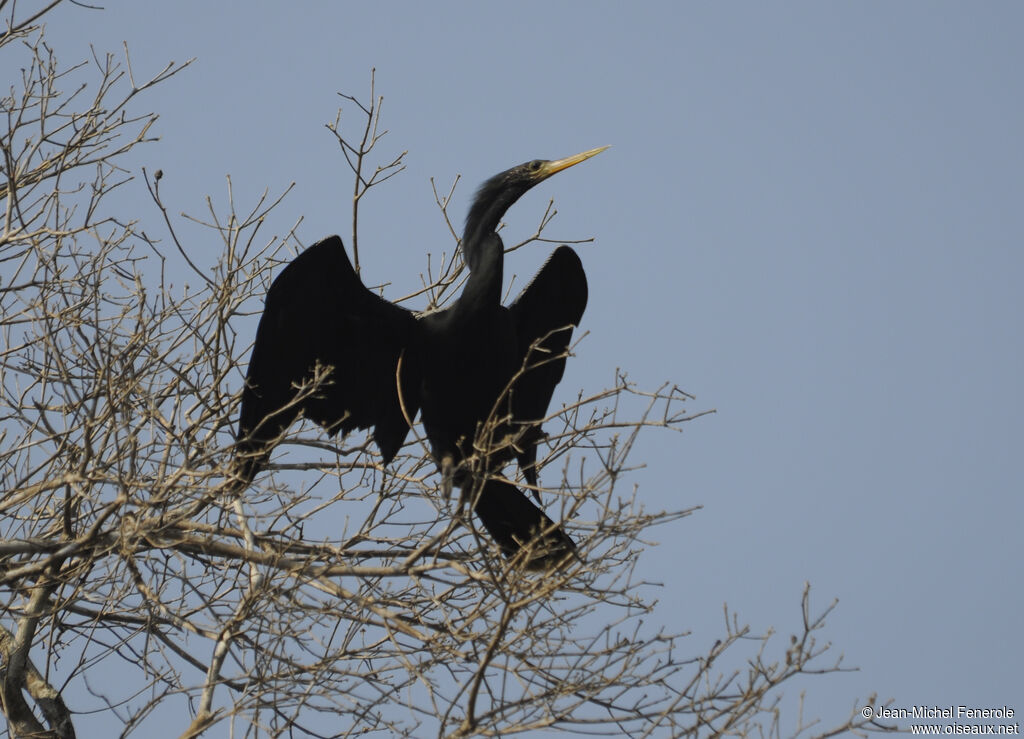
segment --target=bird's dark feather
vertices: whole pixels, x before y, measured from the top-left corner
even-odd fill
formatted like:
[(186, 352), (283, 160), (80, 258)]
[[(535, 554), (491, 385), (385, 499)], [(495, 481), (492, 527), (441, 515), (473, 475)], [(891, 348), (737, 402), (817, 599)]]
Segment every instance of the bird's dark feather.
[(506, 170), (484, 183), (469, 212), (461, 247), (471, 273), (459, 299), (449, 308), (419, 318), (366, 289), (350, 263), (339, 236), (317, 242), (291, 262), (272, 283), (258, 330), (242, 398), (237, 449), (238, 476), (246, 485), (266, 463), (270, 450), (301, 412), (334, 434), (371, 427), (385, 464), (391, 462), (403, 444), (413, 418), (420, 409), (434, 458), (445, 477), (469, 495), (476, 513), (504, 553), (512, 558), (525, 549), (524, 566), (535, 569), (557, 566), (576, 550), (573, 541), (514, 485), (496, 477), (506, 459), (516, 456), (529, 483), (537, 487), (536, 446), (543, 435), (540, 426), (564, 369), (573, 329), (579, 324), (587, 302), (587, 284), (580, 258), (567, 245), (558, 248), (514, 303), (508, 309), (500, 304), (504, 247), (495, 230), (503, 213), (526, 191), (549, 174), (595, 154), (596, 150), (548, 164), (539, 160)]
[[(509, 308), (517, 336), (519, 358), (522, 371), (513, 388), (512, 406), (515, 419), (520, 422), (540, 422), (545, 416), (556, 386), (562, 380), (573, 329), (579, 325), (587, 303), (588, 287), (582, 263), (574, 250), (564, 245), (557, 248), (541, 269)], [(539, 427), (521, 443), (523, 450), (517, 457), (529, 483), (536, 486), (536, 440), (529, 439), (540, 435)]]
[[(386, 464), (391, 461), (404, 441), (409, 427), (398, 400), (396, 373), (399, 356), (413, 338), (417, 322), (412, 313), (389, 302), (365, 288), (352, 267), (339, 237), (333, 236), (316, 243), (293, 260), (274, 281), (268, 293), (250, 363), (242, 401), (239, 435), (240, 447), (261, 465), (263, 456), (301, 412), (333, 434), (371, 427)], [(413, 376), (414, 366), (403, 363), (402, 393), (410, 420), (418, 411), (418, 378)], [(312, 381), (317, 363), (327, 372), (323, 382), (295, 403), (299, 387)]]

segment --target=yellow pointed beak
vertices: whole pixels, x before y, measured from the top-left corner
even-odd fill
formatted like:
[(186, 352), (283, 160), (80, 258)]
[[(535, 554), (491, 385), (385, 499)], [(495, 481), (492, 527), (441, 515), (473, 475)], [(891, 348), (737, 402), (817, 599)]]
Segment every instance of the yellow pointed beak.
[(542, 178), (547, 178), (554, 174), (586, 160), (602, 152), (611, 147), (607, 146), (602, 146), (572, 156), (557, 160), (546, 162), (540, 174)]

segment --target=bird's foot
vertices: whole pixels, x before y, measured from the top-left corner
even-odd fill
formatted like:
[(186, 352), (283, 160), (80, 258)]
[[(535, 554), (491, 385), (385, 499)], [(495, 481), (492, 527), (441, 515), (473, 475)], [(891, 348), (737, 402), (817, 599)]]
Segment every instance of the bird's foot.
[(450, 500), (452, 492), (454, 476), (454, 461), (452, 455), (447, 455), (442, 458), (440, 465), (441, 471), (441, 489), (445, 500)]

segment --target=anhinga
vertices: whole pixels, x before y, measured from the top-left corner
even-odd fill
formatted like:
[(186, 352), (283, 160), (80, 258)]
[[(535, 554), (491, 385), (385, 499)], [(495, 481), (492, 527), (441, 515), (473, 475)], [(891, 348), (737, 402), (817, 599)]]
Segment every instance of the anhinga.
[[(325, 238), (296, 257), (272, 282), (259, 325), (242, 397), (238, 439), (238, 475), (246, 485), (266, 463), (270, 450), (301, 412), (334, 434), (371, 427), (385, 465), (391, 462), (406, 438), (412, 418), (420, 410), (427, 439), (446, 485), (460, 485), (483, 524), (507, 556), (513, 557), (525, 547), (522, 565), (535, 570), (556, 566), (575, 550), (574, 542), (514, 485), (491, 475), (515, 455), (529, 484), (536, 486), (536, 445), (543, 436), (539, 426), (563, 372), (573, 328), (579, 324), (587, 302), (587, 283), (580, 259), (568, 245), (559, 247), (511, 306), (501, 306), (504, 248), (496, 229), (506, 210), (529, 189), (556, 173), (604, 151), (602, 146), (558, 161), (535, 160), (499, 173), (481, 186), (468, 213), (461, 245), (469, 273), (461, 296), (448, 309), (416, 315), (368, 290), (354, 271), (339, 236)], [(318, 366), (329, 374), (314, 390), (308, 390)]]

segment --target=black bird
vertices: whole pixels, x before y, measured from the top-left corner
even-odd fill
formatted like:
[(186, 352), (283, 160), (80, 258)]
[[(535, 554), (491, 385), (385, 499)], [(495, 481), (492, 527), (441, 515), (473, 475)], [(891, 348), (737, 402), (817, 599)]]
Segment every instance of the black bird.
[(457, 484), (505, 555), (513, 557), (530, 542), (521, 564), (530, 569), (546, 569), (562, 563), (575, 549), (575, 543), (515, 486), (492, 476), (508, 458), (516, 457), (529, 484), (536, 486), (536, 445), (543, 436), (540, 423), (563, 372), (573, 328), (579, 324), (587, 301), (587, 283), (579, 256), (568, 246), (559, 247), (512, 305), (501, 306), (504, 248), (496, 229), (506, 210), (529, 189), (556, 173), (604, 151), (603, 146), (558, 161), (535, 160), (499, 173), (480, 186), (467, 217), (461, 247), (470, 273), (460, 297), (450, 308), (417, 316), (366, 289), (352, 267), (339, 236), (325, 238), (296, 257), (271, 284), (257, 333), (241, 403), (236, 474), (246, 486), (267, 461), (270, 451), (301, 412), (333, 434), (371, 427), (385, 465), (391, 462), (407, 436), (410, 421), (420, 410), (427, 439), (446, 486)]

